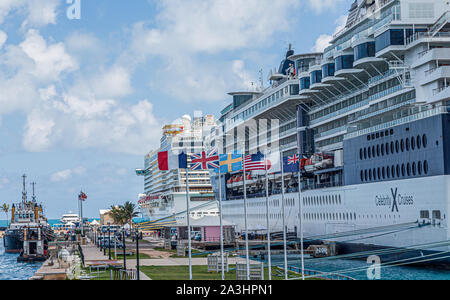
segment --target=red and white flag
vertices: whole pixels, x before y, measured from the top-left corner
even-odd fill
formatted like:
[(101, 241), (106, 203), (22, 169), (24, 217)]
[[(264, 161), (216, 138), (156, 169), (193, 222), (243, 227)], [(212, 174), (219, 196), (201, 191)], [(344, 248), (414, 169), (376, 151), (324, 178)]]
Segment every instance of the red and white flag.
[(79, 195), (79, 200), (84, 201), (88, 200), (87, 199), (87, 195), (83, 192), (82, 191)]

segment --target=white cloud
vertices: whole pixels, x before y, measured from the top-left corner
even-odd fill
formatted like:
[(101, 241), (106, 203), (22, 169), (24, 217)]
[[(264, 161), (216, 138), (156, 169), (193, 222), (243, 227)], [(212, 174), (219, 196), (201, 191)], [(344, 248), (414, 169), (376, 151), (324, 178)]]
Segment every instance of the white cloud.
[(129, 95), (132, 91), (131, 84), (130, 75), (129, 71), (125, 68), (120, 66), (115, 66), (111, 68), (102, 72), (101, 76), (94, 78), (93, 84), (94, 90), (97, 96), (102, 97), (110, 98), (119, 97), (123, 97)]
[(10, 181), (8, 178), (0, 178), (0, 189), (2, 189), (7, 185), (11, 182)]
[(336, 28), (335, 32), (331, 35), (323, 34), (318, 37), (315, 44), (311, 50), (311, 51), (318, 52), (322, 52), (329, 46), (334, 34), (338, 33), (340, 31), (345, 27), (347, 20), (347, 15), (342, 15), (335, 21), (336, 27)]
[(317, 13), (321, 13), (328, 9), (334, 9), (336, 6), (338, 4), (347, 1), (345, 0), (307, 0), (310, 7)]
[(0, 0), (0, 24), (2, 24), (7, 17), (12, 13), (16, 13), (21, 15), (25, 15), (25, 18), (22, 24), (22, 27), (37, 27), (44, 26), (50, 24), (56, 24), (57, 15), (57, 11), (61, 1), (59, 0)]
[(8, 36), (7, 35), (5, 32), (0, 30), (0, 50), (1, 50), (6, 41)]
[(71, 178), (75, 175), (79, 175), (78, 176), (82, 175), (86, 173), (87, 169), (81, 166), (80, 166), (73, 169), (68, 169), (56, 172), (52, 174), (50, 180), (53, 182), (59, 182), (67, 180)]
[(57, 80), (63, 72), (69, 72), (78, 69), (78, 63), (66, 52), (64, 43), (58, 43), (50, 45), (47, 45), (47, 43), (37, 30), (30, 29), (27, 33), (24, 41), (20, 45), (20, 47), (27, 56), (33, 60), (35, 66), (31, 73), (37, 78), (41, 79)]

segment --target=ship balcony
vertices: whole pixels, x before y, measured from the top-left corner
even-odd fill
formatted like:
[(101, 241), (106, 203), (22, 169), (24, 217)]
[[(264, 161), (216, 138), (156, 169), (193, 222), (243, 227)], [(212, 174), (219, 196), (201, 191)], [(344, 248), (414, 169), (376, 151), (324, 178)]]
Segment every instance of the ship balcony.
[(373, 57), (366, 57), (356, 60), (353, 64), (354, 68), (363, 68), (365, 69), (370, 68), (370, 65), (375, 65), (378, 69), (378, 65), (379, 66), (387, 63), (385, 61), (383, 58)]
[(315, 93), (319, 93), (321, 91), (309, 89), (304, 89), (300, 91), (299, 94), (301, 96), (315, 94)]
[(423, 86), (439, 80), (445, 78), (450, 78), (450, 66), (441, 66), (436, 68), (435, 68), (425, 71), (425, 78), (420, 81), (420, 84)]
[(433, 61), (441, 61), (445, 60), (450, 61), (450, 53), (449, 48), (433, 48), (435, 49), (426, 50), (418, 54), (417, 60), (411, 63), (411, 68), (417, 68), (423, 65)]
[(272, 74), (269, 78), (269, 80), (273, 81), (277, 81), (282, 79), (286, 77), (285, 75), (278, 73), (274, 74)]
[(310, 89), (313, 90), (321, 90), (323, 89), (332, 87), (332, 85), (331, 84), (317, 83), (313, 83), (315, 84), (311, 84)]
[(360, 73), (364, 71), (362, 69), (350, 68), (348, 69), (342, 69), (338, 71), (335, 72), (335, 76), (338, 77), (346, 77), (350, 75), (355, 75)]
[(322, 83), (324, 84), (328, 84), (335, 83), (339, 81), (345, 81), (346, 79), (342, 77), (331, 76), (327, 76), (327, 77), (322, 78)]

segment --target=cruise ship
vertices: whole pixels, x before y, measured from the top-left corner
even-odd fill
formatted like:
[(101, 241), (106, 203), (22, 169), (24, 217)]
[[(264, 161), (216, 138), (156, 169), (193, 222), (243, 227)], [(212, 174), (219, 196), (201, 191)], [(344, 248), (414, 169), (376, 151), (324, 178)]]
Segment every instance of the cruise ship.
[[(301, 153), (300, 173), (285, 173), (285, 207), (288, 231), (300, 237), (299, 231), (302, 222), (305, 241), (334, 241), (340, 254), (384, 248), (415, 249), (395, 252), (395, 260), (437, 253), (448, 256), (450, 236), (448, 218), (450, 214), (450, 33), (450, 5), (448, 1), (388, 0), (357, 0), (351, 4), (345, 28), (334, 35), (329, 47), (322, 53), (296, 53), (290, 48), (278, 68), (269, 74), (270, 86), (252, 91), (238, 91), (230, 93), (234, 101), (221, 111), (220, 123), (210, 137), (211, 146), (219, 148), (222, 153), (239, 150), (245, 145), (245, 154), (269, 151), (281, 151), (284, 158)], [(242, 173), (236, 172), (221, 176), (224, 220), (236, 224), (238, 231), (244, 231), (244, 203)], [(264, 177), (253, 173), (247, 180), (248, 231), (266, 230), (266, 199), (264, 189)], [(269, 175), (270, 231), (282, 232), (281, 174)], [(267, 119), (269, 124), (263, 128), (248, 129), (246, 124)], [(219, 185), (218, 176), (212, 176), (212, 182), (217, 198)], [(242, 126), (244, 134), (239, 137)]]
[[(145, 221), (175, 221), (184, 219), (186, 212), (186, 175), (185, 170), (160, 171), (158, 167), (158, 152), (165, 151), (170, 151), (174, 153), (179, 153), (184, 152), (190, 155), (200, 153), (204, 150), (204, 137), (210, 133), (212, 127), (215, 126), (214, 116), (210, 115), (202, 116), (194, 116), (193, 121), (190, 115), (185, 115), (174, 124), (164, 126), (159, 148), (152, 151), (145, 156), (145, 165), (144, 169), (137, 170), (137, 175), (144, 176), (144, 194), (140, 195), (140, 198), (138, 202), (140, 209), (144, 216)], [(189, 171), (189, 180), (188, 178), (190, 200), (191, 218), (201, 218), (205, 216), (218, 216), (218, 208), (212, 188), (208, 171)]]

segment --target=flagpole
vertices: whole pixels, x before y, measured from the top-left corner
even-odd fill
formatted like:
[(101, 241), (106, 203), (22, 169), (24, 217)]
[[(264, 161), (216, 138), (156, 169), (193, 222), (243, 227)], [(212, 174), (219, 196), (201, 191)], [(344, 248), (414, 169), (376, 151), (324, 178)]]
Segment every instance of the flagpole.
[(266, 187), (266, 217), (267, 235), (267, 239), (268, 259), (268, 272), (269, 280), (273, 279), (272, 278), (271, 267), (271, 245), (270, 230), (269, 209), (269, 201), (268, 184), (268, 180), (267, 159), (267, 153), (266, 151), (265, 160), (265, 167)]
[(222, 280), (225, 280), (224, 261), (224, 243), (223, 224), (222, 205), (222, 180), (221, 176), (220, 159), (219, 160), (219, 207), (220, 227), (220, 238), (221, 256)]
[(299, 163), (298, 178), (298, 186), (299, 206), (299, 211), (300, 217), (299, 215), (300, 223), (300, 241), (301, 261), (301, 268), (302, 280), (305, 280), (304, 261), (304, 245), (303, 224), (303, 207), (301, 195), (301, 156), (302, 158), (300, 151), (300, 140), (298, 136)]
[(282, 152), (280, 152), (281, 165), (282, 183), (282, 213), (283, 233), (284, 260), (285, 280), (288, 280), (288, 272), (287, 253), (287, 245), (286, 226), (285, 205), (285, 200), (284, 179), (284, 160)]
[(242, 157), (243, 173), (243, 180), (244, 200), (244, 211), (245, 217), (244, 215), (245, 227), (245, 233), (246, 257), (247, 281), (248, 280), (250, 280), (250, 274), (249, 253), (249, 241), (248, 234), (249, 236), (248, 229), (248, 222), (247, 203), (246, 182), (246, 176), (245, 155), (245, 144), (243, 144), (244, 146)]
[(189, 169), (189, 165), (187, 165), (186, 172), (186, 191), (187, 211), (187, 217), (188, 237), (188, 246), (189, 266), (189, 280), (192, 280), (192, 264), (191, 257), (192, 259), (191, 242), (191, 236), (190, 217), (190, 203), (189, 186), (188, 179)]
[(84, 233), (84, 229), (83, 214), (83, 197), (80, 201), (81, 215), (81, 234), (83, 237)]

